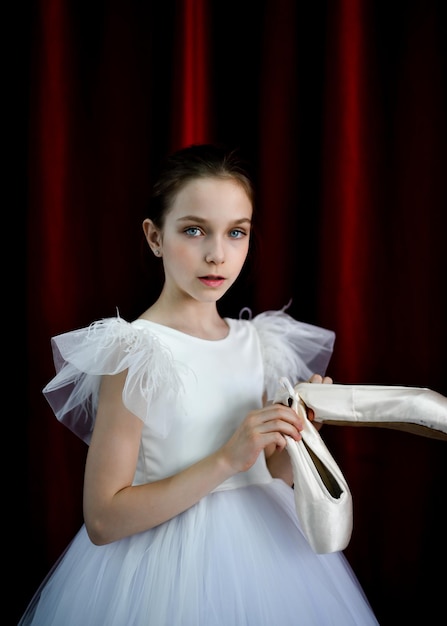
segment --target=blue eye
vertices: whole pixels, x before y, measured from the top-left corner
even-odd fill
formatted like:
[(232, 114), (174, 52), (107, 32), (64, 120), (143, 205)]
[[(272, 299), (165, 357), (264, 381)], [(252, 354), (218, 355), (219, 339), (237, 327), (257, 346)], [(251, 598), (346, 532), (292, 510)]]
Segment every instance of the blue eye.
[(194, 237), (199, 236), (201, 233), (200, 229), (197, 227), (189, 227), (183, 232), (188, 235)]
[(230, 232), (230, 238), (240, 238), (244, 236), (245, 236), (246, 233), (242, 230), (238, 229), (232, 229)]

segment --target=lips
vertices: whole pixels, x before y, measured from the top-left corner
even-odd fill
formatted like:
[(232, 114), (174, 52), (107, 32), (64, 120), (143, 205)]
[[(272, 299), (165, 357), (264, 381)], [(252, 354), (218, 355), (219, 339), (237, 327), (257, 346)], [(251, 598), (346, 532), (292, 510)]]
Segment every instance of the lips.
[(199, 279), (202, 283), (203, 284), (210, 287), (219, 287), (225, 280), (225, 278), (221, 276), (209, 275), (205, 276), (203, 276), (199, 277)]

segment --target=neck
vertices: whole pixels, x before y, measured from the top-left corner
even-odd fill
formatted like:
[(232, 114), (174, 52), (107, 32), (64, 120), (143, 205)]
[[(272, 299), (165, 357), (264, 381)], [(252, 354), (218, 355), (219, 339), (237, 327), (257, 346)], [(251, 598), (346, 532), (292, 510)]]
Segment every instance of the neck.
[(197, 337), (207, 339), (223, 339), (228, 333), (228, 326), (218, 312), (216, 302), (198, 302), (195, 300), (180, 303), (172, 300), (162, 293), (155, 303), (144, 312), (141, 317), (149, 320)]

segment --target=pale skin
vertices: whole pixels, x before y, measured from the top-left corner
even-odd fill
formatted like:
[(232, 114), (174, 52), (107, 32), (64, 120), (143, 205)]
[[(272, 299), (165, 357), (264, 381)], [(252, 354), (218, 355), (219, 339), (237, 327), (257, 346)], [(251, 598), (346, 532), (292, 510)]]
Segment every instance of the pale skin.
[[(291, 408), (278, 404), (271, 404), (250, 412), (229, 440), (214, 453), (175, 475), (155, 482), (132, 487), (136, 467), (143, 425), (142, 421), (124, 407), (122, 394), (126, 373), (103, 377), (95, 425), (87, 456), (84, 484), (84, 515), (87, 532), (93, 543), (102, 545), (151, 528), (172, 518), (195, 504), (228, 478), (251, 467), (260, 454), (265, 454), (271, 475), (291, 485), (293, 481), (284, 435), (300, 440), (301, 420)], [(191, 181), (181, 188), (165, 218), (163, 229), (159, 230), (149, 218), (142, 223), (148, 246), (163, 260), (165, 281), (159, 298), (141, 317), (198, 337), (211, 340), (222, 339), (228, 332), (227, 324), (218, 313), (217, 302), (236, 280), (244, 264), (248, 252), (253, 206), (243, 187), (233, 180), (209, 177)], [(331, 383), (331, 378), (314, 375), (309, 381), (319, 383)]]

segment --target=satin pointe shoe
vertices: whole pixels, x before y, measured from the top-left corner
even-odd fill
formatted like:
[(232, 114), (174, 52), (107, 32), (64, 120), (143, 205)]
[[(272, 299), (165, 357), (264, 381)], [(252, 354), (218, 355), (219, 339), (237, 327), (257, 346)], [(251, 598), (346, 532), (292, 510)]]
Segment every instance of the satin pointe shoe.
[[(297, 441), (286, 435), (286, 448), (290, 456), (293, 471), (295, 507), (304, 534), (313, 550), (320, 554), (340, 551), (346, 548), (352, 535), (353, 519), (352, 496), (348, 485), (340, 469), (317, 431), (308, 419), (304, 403), (287, 378), (281, 378), (273, 402), (290, 406), (303, 418), (304, 427), (301, 433), (302, 439)], [(313, 384), (315, 386), (330, 386)]]
[(295, 392), (308, 408), (314, 411), (316, 421), (324, 424), (379, 427), (401, 430), (431, 438), (447, 440), (447, 397), (427, 388), (395, 386), (355, 385), (298, 383), (294, 388)]

